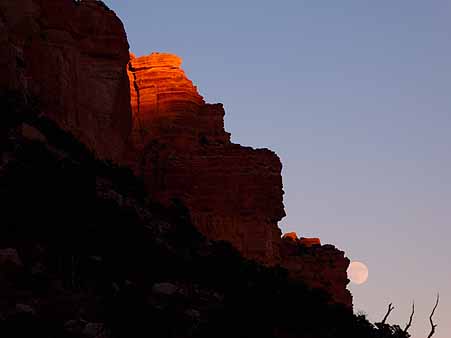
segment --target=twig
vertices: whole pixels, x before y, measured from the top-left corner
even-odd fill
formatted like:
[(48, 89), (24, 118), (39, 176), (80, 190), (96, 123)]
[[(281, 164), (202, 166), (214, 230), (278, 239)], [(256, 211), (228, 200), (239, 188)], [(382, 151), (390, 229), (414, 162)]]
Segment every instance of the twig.
[(415, 310), (415, 304), (413, 301), (412, 306), (412, 311), (410, 316), (409, 321), (406, 326), (404, 330), (404, 333), (407, 333), (410, 328), (412, 324), (413, 319)]
[(387, 319), (392, 311), (393, 311), (394, 307), (393, 308), (392, 303), (390, 303), (388, 307), (388, 310), (383, 319), (381, 323), (381, 324), (385, 324)]
[(437, 297), (435, 305), (429, 317), (429, 319), (431, 326), (431, 330), (427, 338), (431, 338), (434, 335), (437, 324), (434, 324), (433, 320), (433, 316), (437, 307), (439, 303), (439, 294), (437, 294)]

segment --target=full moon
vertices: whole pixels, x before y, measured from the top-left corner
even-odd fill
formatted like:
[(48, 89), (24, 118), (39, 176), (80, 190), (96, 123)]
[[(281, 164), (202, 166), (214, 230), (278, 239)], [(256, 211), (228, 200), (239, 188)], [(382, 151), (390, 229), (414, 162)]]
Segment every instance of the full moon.
[(368, 277), (368, 269), (366, 265), (361, 262), (355, 261), (354, 261), (350, 263), (350, 264), (347, 271), (348, 277), (351, 281), (353, 283), (359, 285), (363, 284), (367, 281)]

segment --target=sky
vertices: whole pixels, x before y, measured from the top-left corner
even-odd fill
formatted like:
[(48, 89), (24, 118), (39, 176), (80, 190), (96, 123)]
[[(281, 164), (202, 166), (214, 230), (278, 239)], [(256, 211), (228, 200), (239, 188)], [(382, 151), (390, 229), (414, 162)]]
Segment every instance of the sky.
[(388, 321), (404, 326), (408, 320), (412, 300), (417, 304), (412, 331), (413, 337), (426, 337), (430, 329), (428, 317), (439, 291), (441, 299), (435, 318), (438, 325), (435, 338), (451, 338), (451, 94), (451, 0), (329, 0), (324, 1), (302, 0), (268, 1), (264, 0), (190, 1), (105, 0), (124, 22), (132, 51), (139, 56), (157, 51), (175, 53), (183, 58), (185, 70), (208, 102), (223, 102), (226, 110), (225, 124), (234, 142), (255, 147), (267, 147), (277, 152), (283, 163), (284, 202), (287, 214), (280, 224), (283, 232), (295, 231), (303, 237), (320, 237), (323, 243), (332, 243), (345, 252), (350, 259), (365, 262), (369, 268), (369, 281), (362, 286), (348, 286), (354, 296), (354, 310), (366, 312), (372, 321), (381, 320), (390, 301), (396, 307)]

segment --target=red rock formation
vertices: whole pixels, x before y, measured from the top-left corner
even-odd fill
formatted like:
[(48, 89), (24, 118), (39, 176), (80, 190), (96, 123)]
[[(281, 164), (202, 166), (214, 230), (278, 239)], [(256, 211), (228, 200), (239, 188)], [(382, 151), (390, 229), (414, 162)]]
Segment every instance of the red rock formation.
[(346, 271), (350, 262), (349, 259), (344, 256), (344, 252), (337, 249), (331, 245), (321, 245), (318, 239), (308, 240), (304, 238), (298, 239), (294, 232), (284, 235), (281, 247), (281, 266), (285, 267), (289, 272), (290, 277), (303, 282), (310, 287), (325, 290), (331, 297), (334, 302), (343, 304), (352, 308), (352, 296), (346, 287), (349, 282)]
[(304, 246), (308, 247), (317, 246), (321, 246), (321, 242), (319, 238), (305, 238), (301, 237), (299, 240), (299, 243)]
[(254, 149), (231, 143), (229, 134), (224, 131), (224, 111), (222, 105), (207, 105), (181, 68), (181, 58), (170, 54), (155, 53), (148, 56), (137, 58), (132, 54), (129, 69), (133, 122), (133, 130), (131, 140), (134, 149), (130, 153), (129, 162), (137, 174), (143, 177), (153, 198), (165, 204), (170, 204), (172, 199), (179, 199), (188, 207), (193, 221), (199, 230), (211, 239), (229, 241), (246, 257), (271, 265), (279, 264), (288, 269), (293, 279), (302, 281), (312, 288), (320, 288), (331, 294), (334, 301), (352, 307), (352, 298), (346, 288), (348, 282), (346, 272), (349, 261), (342, 252), (329, 245), (322, 246), (318, 238), (298, 238), (295, 233), (285, 235), (283, 241), (277, 223), (283, 216), (281, 164), (277, 156), (267, 149)]
[(71, 0), (17, 0), (0, 2), (0, 65), (3, 73), (0, 79), (0, 89), (17, 90), (37, 99), (42, 112), (56, 121), (62, 127), (71, 132), (92, 149), (99, 157), (119, 160), (123, 154), (125, 142), (129, 134), (131, 125), (131, 116), (129, 104), (128, 78), (126, 72), (126, 65), (128, 61), (128, 44), (122, 23), (113, 12), (100, 2), (87, 0), (75, 2)]
[(321, 242), (319, 238), (306, 238), (304, 237), (298, 238), (296, 233), (294, 232), (289, 232), (291, 233), (287, 233), (282, 236), (282, 239), (286, 240), (290, 242), (294, 242), (298, 243), (298, 244), (306, 247), (317, 246), (321, 246)]
[(137, 58), (131, 57), (129, 68), (129, 77), (131, 81), (133, 121), (133, 129), (132, 138), (135, 149), (133, 157), (137, 156), (140, 160), (132, 159), (132, 165), (137, 173), (143, 176), (153, 197), (166, 205), (174, 198), (181, 200), (189, 209), (193, 220), (198, 229), (211, 239), (229, 241), (247, 257), (271, 264), (278, 262), (279, 256), (280, 231), (276, 224), (283, 216), (281, 166), (279, 158), (272, 152), (266, 149), (254, 149), (230, 143), (230, 134), (225, 132), (223, 120), (224, 112), (222, 105), (206, 104), (195, 87), (180, 67), (181, 59), (174, 55), (155, 53), (148, 56)]
[(289, 232), (291, 233), (287, 233), (282, 236), (283, 239), (291, 241), (297, 241), (298, 239), (296, 232)]
[(153, 197), (167, 205), (174, 198), (180, 199), (189, 209), (194, 223), (209, 239), (229, 241), (246, 257), (271, 265), (279, 264), (288, 269), (293, 279), (302, 281), (313, 288), (320, 288), (331, 294), (335, 301), (352, 307), (352, 298), (346, 288), (348, 282), (346, 272), (349, 262), (342, 252), (329, 245), (322, 246), (318, 238), (297, 238), (296, 233), (286, 234), (282, 242), (277, 222), (284, 216), (282, 197), (281, 163), (274, 153), (266, 149), (256, 150), (231, 143), (229, 134), (224, 131), (223, 117), (224, 113), (222, 105), (208, 105), (198, 93), (196, 88), (180, 68), (181, 59), (173, 55), (156, 53), (140, 58), (130, 57), (129, 74), (132, 94), (133, 128), (132, 138), (135, 148), (131, 161), (137, 173), (143, 176)]
[[(277, 222), (283, 217), (281, 163), (276, 154), (266, 149), (254, 149), (231, 143), (230, 134), (224, 131), (224, 110), (221, 104), (207, 104), (180, 67), (183, 60), (174, 55), (156, 53), (149, 56), (129, 59), (127, 39), (121, 22), (102, 2), (91, 0), (17, 0), (13, 1), (0, 1), (0, 64), (2, 71), (0, 90), (13, 90), (37, 101), (40, 111), (57, 122), (61, 127), (71, 132), (89, 147), (101, 158), (129, 164), (137, 174), (143, 177), (153, 198), (164, 204), (171, 204), (173, 199), (181, 200), (189, 209), (194, 224), (210, 239), (230, 241), (244, 256), (269, 265), (280, 264), (288, 268), (293, 278), (302, 280), (312, 287), (320, 287), (333, 294), (335, 301), (351, 304), (350, 295), (345, 292), (347, 260), (341, 252), (330, 246), (321, 246), (319, 239), (298, 239), (294, 234), (282, 242)], [(22, 126), (22, 135), (33, 140), (45, 140), (45, 136), (26, 124)]]

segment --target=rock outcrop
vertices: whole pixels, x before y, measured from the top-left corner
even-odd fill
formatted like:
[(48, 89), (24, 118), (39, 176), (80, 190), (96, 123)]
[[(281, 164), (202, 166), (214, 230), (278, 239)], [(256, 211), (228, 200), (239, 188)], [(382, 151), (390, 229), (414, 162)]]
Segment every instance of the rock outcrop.
[(276, 154), (269, 150), (244, 147), (230, 142), (230, 134), (224, 131), (224, 110), (221, 104), (206, 104), (180, 66), (182, 59), (172, 54), (154, 53), (140, 58), (132, 56), (129, 66), (133, 120), (132, 142), (134, 149), (131, 153), (130, 163), (136, 173), (144, 178), (150, 192), (155, 199), (166, 205), (175, 199), (182, 201), (190, 211), (193, 222), (200, 231), (210, 239), (230, 241), (245, 257), (269, 264), (279, 262), (280, 231), (276, 223), (285, 215), (282, 200), (281, 163)]
[(128, 60), (128, 43), (122, 23), (113, 12), (100, 2), (96, 1), (48, 0), (23, 0), (19, 1), (0, 1), (0, 64), (2, 71), (0, 82), (0, 89), (19, 91), (31, 99), (36, 98), (41, 112), (57, 122), (63, 128), (76, 136), (101, 158), (119, 161), (123, 154), (125, 142), (130, 132), (131, 122), (128, 83), (126, 68)]
[(352, 308), (352, 294), (345, 288), (349, 282), (346, 271), (350, 262), (348, 258), (345, 257), (344, 252), (339, 250), (332, 245), (321, 245), (319, 239), (312, 239), (300, 238), (299, 240), (294, 232), (284, 235), (281, 247), (281, 266), (287, 269), (291, 278), (301, 281), (310, 287), (324, 290), (331, 296), (333, 301), (347, 306)]

